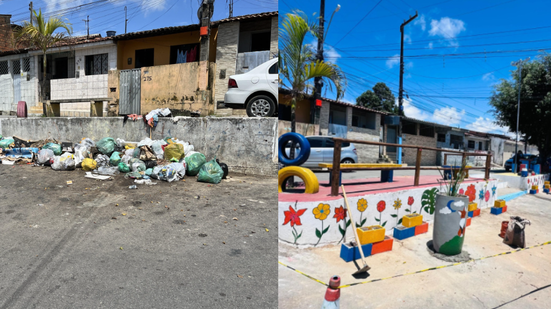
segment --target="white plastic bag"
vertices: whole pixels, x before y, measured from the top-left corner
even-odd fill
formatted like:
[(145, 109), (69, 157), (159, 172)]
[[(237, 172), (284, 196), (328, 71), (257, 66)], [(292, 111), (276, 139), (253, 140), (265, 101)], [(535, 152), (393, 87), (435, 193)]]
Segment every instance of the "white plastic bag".
[(193, 151), (185, 152), (185, 157), (189, 157), (191, 155), (195, 153), (199, 153), (198, 152), (191, 150)]
[(102, 154), (98, 154), (95, 159), (97, 163), (97, 167), (108, 167), (110, 163), (110, 158), (106, 155)]
[(39, 151), (38, 156), (37, 162), (40, 164), (44, 164), (48, 162), (55, 157), (54, 152), (50, 149), (43, 149)]
[(107, 166), (101, 166), (103, 167), (99, 167), (97, 170), (93, 171), (101, 175), (108, 175), (113, 176), (119, 174), (118, 166), (109, 167)]
[(83, 161), (87, 156), (91, 148), (86, 145), (78, 144), (75, 147), (75, 156), (74, 154), (75, 160), (75, 164), (77, 164), (77, 165)]
[(157, 140), (152, 143), (151, 147), (154, 152), (158, 160), (164, 159), (164, 151), (162, 147), (163, 145), (167, 145), (167, 143), (163, 140)]
[(95, 145), (94, 141), (89, 138), (86, 138), (82, 140), (79, 144), (88, 148), (92, 147), (96, 146)]
[(75, 163), (74, 156), (69, 153), (65, 153), (60, 156), (55, 156), (53, 160), (52, 167), (52, 169), (57, 170), (74, 170), (75, 168)]
[(186, 156), (188, 152), (194, 151), (194, 146), (187, 142), (181, 141), (177, 139), (173, 139), (174, 143), (182, 144), (184, 148), (184, 153)]
[(149, 138), (145, 138), (145, 139), (139, 142), (137, 146), (138, 148), (145, 145), (147, 146), (151, 146), (152, 145), (154, 141)]

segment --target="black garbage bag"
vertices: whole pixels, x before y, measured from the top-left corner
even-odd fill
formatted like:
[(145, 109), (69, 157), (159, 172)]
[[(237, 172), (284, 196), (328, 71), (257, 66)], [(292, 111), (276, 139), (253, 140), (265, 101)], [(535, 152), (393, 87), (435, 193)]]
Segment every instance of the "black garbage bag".
[(227, 164), (219, 162), (219, 161), (217, 158), (216, 161), (219, 165), (223, 171), (223, 175), (222, 179), (226, 179), (227, 176), (229, 172)]
[(154, 167), (157, 166), (157, 161), (155, 160), (146, 160), (148, 161), (144, 161), (145, 165), (146, 165), (146, 169), (149, 169)]

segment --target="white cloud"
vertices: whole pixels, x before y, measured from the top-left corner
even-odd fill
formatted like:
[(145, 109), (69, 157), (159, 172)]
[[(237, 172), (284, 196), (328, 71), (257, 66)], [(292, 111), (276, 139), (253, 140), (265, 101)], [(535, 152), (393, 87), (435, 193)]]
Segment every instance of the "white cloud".
[(485, 132), (501, 134), (504, 134), (515, 137), (515, 134), (509, 132), (509, 127), (503, 127), (496, 124), (494, 120), (492, 120), (489, 118), (479, 117), (476, 121), (466, 126), (467, 129), (480, 132)]
[(408, 34), (404, 34), (404, 42), (408, 44), (411, 44), (412, 42), (411, 36)]
[(462, 119), (465, 114), (465, 110), (459, 111), (454, 107), (443, 107), (445, 108), (436, 109), (432, 116), (434, 121), (442, 124), (451, 125), (449, 126), (459, 125)]
[(327, 61), (332, 62), (330, 63), (336, 64), (337, 60), (341, 57), (341, 54), (336, 51), (333, 47), (326, 45), (324, 45), (324, 57), (327, 57)]
[(491, 81), (495, 79), (495, 77), (493, 73), (491, 72), (489, 73), (487, 73), (482, 76), (482, 80), (487, 81)]
[(463, 21), (456, 19), (452, 19), (448, 17), (444, 17), (439, 20), (441, 21), (435, 20), (431, 20), (431, 28), (428, 33), (432, 36), (439, 36), (448, 39), (455, 39), (456, 36), (466, 29)]
[(424, 30), (425, 32), (426, 26), (425, 16), (421, 15), (420, 18), (419, 18), (414, 21), (414, 25), (420, 25), (423, 32)]
[(394, 66), (399, 64), (400, 60), (400, 56), (401, 55), (397, 54), (392, 57), (388, 58), (387, 62), (386, 60), (386, 65), (389, 69), (394, 67)]
[(433, 42), (429, 42), (430, 43), (426, 46), (430, 49), (433, 49)]
[[(412, 104), (412, 100), (410, 99), (404, 98), (403, 101), (403, 105), (404, 115), (407, 117), (416, 119), (421, 120), (429, 121), (432, 117), (432, 115), (431, 114), (416, 107)], [(398, 105), (398, 99), (396, 99), (396, 105)]]

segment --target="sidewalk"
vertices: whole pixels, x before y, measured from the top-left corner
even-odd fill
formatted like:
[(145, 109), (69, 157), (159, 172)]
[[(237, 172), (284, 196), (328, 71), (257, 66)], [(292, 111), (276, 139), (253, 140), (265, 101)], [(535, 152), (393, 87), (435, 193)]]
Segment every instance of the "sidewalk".
[[(349, 287), (341, 289), (341, 308), (412, 308), (421, 307), (434, 308), (444, 306), (448, 308), (494, 308), (541, 287), (551, 284), (551, 244), (540, 247), (441, 269)], [(350, 275), (358, 268), (352, 263), (346, 263), (339, 258), (340, 246), (305, 249), (297, 249), (286, 244), (279, 243), (279, 261), (326, 283), (331, 275), (340, 275), (343, 285), (383, 278), (450, 264), (430, 256), (425, 243), (432, 239), (432, 225), (427, 233), (401, 241), (395, 240), (392, 251), (368, 257), (367, 262), (371, 269), (367, 278), (356, 279)], [(543, 194), (523, 196), (508, 203), (508, 212), (499, 216), (491, 215), (489, 209), (483, 210), (480, 216), (473, 219), (471, 226), (467, 228), (464, 249), (475, 259), (513, 250), (498, 236), (502, 221), (508, 220), (510, 216), (516, 215), (530, 219), (533, 225), (527, 226), (526, 235), (527, 247), (551, 241), (551, 196)], [(279, 264), (279, 308), (321, 308), (325, 286)], [(500, 308), (548, 308), (551, 300), (551, 287), (521, 298)]]

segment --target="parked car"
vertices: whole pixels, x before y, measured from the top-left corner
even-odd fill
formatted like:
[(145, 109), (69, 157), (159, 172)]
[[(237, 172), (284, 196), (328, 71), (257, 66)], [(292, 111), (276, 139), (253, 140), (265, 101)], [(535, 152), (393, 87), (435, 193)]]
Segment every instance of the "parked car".
[[(333, 163), (334, 142), (331, 136), (307, 136), (306, 137), (310, 144), (311, 150), (308, 160), (301, 165), (304, 167), (319, 167), (318, 163)], [(358, 163), (358, 158), (356, 148), (353, 143), (343, 142), (341, 149), (341, 163)], [(289, 145), (286, 149), (286, 154), (289, 155), (290, 148)]]
[[(537, 164), (538, 160), (538, 156), (537, 155), (527, 154), (523, 154), (519, 156), (519, 166), (521, 165), (520, 160), (529, 160), (529, 161), (531, 165), (536, 164)], [(515, 159), (516, 155), (513, 155), (512, 157), (505, 162), (504, 167), (507, 172), (511, 171), (512, 170), (512, 166), (515, 162)]]
[(224, 97), (224, 105), (229, 107), (246, 108), (248, 117), (271, 117), (276, 113), (278, 101), (278, 59), (276, 58), (268, 61), (245, 73), (230, 76), (228, 83), (228, 90)]

